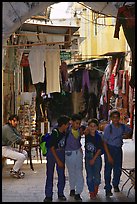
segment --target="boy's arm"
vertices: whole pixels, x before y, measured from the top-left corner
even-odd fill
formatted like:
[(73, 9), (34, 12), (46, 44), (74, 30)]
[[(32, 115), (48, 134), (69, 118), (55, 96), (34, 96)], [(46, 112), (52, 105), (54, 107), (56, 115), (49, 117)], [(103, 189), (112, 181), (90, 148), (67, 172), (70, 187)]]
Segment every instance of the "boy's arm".
[(90, 165), (93, 165), (96, 159), (101, 153), (101, 149), (98, 149), (94, 156), (90, 161)]
[(112, 158), (108, 148), (107, 143), (103, 141), (103, 143), (104, 149), (107, 155), (109, 163), (111, 163), (113, 166), (114, 160), (113, 162), (113, 158)]
[(60, 168), (64, 168), (65, 165), (64, 164), (59, 158), (57, 154), (54, 146), (53, 145), (50, 149), (57, 163)]
[(124, 139), (132, 138), (133, 130), (128, 126), (124, 124), (122, 125), (126, 126), (124, 128), (124, 132), (122, 136), (123, 140)]

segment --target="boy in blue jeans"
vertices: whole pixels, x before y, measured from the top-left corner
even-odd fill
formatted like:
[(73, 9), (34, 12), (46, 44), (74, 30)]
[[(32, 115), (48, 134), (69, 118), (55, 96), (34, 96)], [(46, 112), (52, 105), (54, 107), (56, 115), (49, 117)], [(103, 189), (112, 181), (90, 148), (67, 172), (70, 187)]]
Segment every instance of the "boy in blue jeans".
[[(105, 165), (104, 174), (105, 182), (105, 186), (104, 188), (106, 192), (106, 196), (109, 197), (113, 195), (112, 191), (111, 193), (112, 186), (113, 184), (114, 192), (120, 192), (119, 188), (119, 184), (121, 175), (122, 163), (122, 151), (123, 139), (129, 138), (129, 137), (132, 133), (132, 129), (126, 125), (120, 123), (120, 112), (117, 110), (112, 110), (110, 114), (111, 123), (107, 125), (104, 131), (104, 146), (105, 150), (104, 157)], [(110, 184), (111, 180), (111, 174), (113, 168), (113, 174), (112, 185)]]
[(70, 119), (68, 116), (62, 116), (57, 120), (58, 124), (57, 128), (53, 129), (49, 143), (49, 147), (47, 153), (47, 170), (46, 174), (47, 174), (46, 180), (45, 191), (45, 197), (44, 202), (52, 202), (53, 196), (53, 179), (55, 164), (56, 166), (58, 177), (58, 185), (57, 183), (58, 191), (58, 199), (61, 201), (65, 201), (66, 199), (65, 194), (64, 196), (65, 178), (65, 148), (64, 150), (65, 145), (65, 141), (66, 137), (65, 133), (68, 127)]
[[(90, 197), (90, 199), (95, 199), (97, 195), (99, 186), (101, 182), (101, 177), (102, 159), (101, 155), (103, 152), (103, 142), (101, 136), (97, 130), (98, 128), (99, 123), (97, 119), (93, 118), (88, 121), (88, 126), (86, 130), (85, 131), (85, 163), (86, 175), (87, 173), (86, 179)], [(87, 135), (86, 133), (87, 131)]]

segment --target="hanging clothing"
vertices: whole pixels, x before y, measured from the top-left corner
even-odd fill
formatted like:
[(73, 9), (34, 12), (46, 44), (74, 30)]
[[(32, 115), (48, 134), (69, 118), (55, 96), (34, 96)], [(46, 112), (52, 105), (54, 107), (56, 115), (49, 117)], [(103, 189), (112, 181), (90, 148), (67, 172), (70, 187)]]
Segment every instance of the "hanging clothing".
[(29, 54), (28, 57), (30, 68), (32, 79), (32, 83), (35, 84), (41, 82), (43, 83), (44, 82), (45, 72), (44, 66), (45, 56), (45, 46), (33, 46), (31, 49)]
[(122, 85), (123, 77), (124, 70), (119, 70), (119, 74), (118, 81), (119, 89), (122, 89)]
[(59, 92), (61, 91), (60, 86), (60, 73), (59, 68), (61, 64), (60, 59), (60, 50), (58, 45), (49, 45), (48, 47), (47, 45), (46, 54), (45, 64), (46, 72), (46, 92), (47, 94), (55, 92)]
[(119, 33), (121, 25), (122, 25), (124, 33), (125, 36), (131, 50), (132, 54), (132, 62), (131, 75), (131, 79), (129, 83), (129, 84), (133, 89), (135, 86), (135, 4), (131, 5), (126, 5), (122, 7), (121, 6), (118, 10), (115, 29), (114, 36), (114, 38), (118, 38), (119, 40)]
[(114, 90), (114, 86), (115, 78), (115, 74), (113, 74), (115, 73), (111, 74), (109, 82), (109, 88), (112, 92)]
[(125, 94), (126, 92), (126, 72), (125, 70), (123, 76), (122, 89), (122, 93)]
[(112, 72), (112, 62), (109, 58), (106, 69), (105, 70), (105, 75), (107, 82), (110, 78), (110, 76)]
[(114, 82), (114, 94), (118, 95), (119, 91), (118, 82), (118, 73), (115, 77)]
[(89, 74), (88, 70), (84, 69), (83, 71), (82, 80), (82, 90), (84, 91), (86, 85), (88, 89), (88, 91), (90, 91), (90, 87)]
[[(127, 36), (127, 32), (128, 33), (132, 30), (130, 29), (135, 29), (135, 5), (133, 4), (132, 6), (128, 5), (123, 6), (118, 9), (117, 17), (116, 22), (115, 30), (114, 34), (114, 38), (118, 38), (119, 40), (119, 33), (121, 24), (122, 25), (125, 36)], [(132, 44), (129, 40), (128, 38), (127, 41), (129, 41), (129, 47)], [(131, 41), (132, 34), (130, 37), (130, 39)]]
[(61, 75), (62, 83), (66, 83), (64, 82), (68, 81), (68, 71), (66, 62), (62, 61), (64, 62), (61, 62), (60, 69)]
[(29, 63), (28, 56), (24, 54), (23, 53), (21, 61), (20, 66), (27, 67), (29, 67)]
[(74, 91), (79, 92), (81, 92), (82, 86), (82, 75), (83, 71), (84, 70), (80, 69), (79, 70), (74, 72)]
[(94, 93), (97, 97), (98, 93), (98, 80), (90, 80), (90, 93)]
[(118, 57), (115, 62), (115, 65), (114, 65), (112, 73), (113, 73), (115, 77), (116, 75), (118, 67), (119, 59)]

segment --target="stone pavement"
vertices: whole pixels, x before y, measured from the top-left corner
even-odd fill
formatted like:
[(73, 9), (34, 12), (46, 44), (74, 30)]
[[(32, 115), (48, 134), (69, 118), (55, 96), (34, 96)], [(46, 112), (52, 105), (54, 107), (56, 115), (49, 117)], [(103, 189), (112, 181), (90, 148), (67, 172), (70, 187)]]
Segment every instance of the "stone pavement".
[[(34, 171), (31, 170), (29, 164), (24, 163), (22, 170), (25, 172), (25, 178), (23, 179), (19, 179), (11, 178), (9, 175), (9, 171), (12, 166), (14, 165), (8, 161), (6, 165), (4, 167), (2, 171), (2, 202), (43, 202), (44, 196), (45, 198), (44, 192), (46, 173), (45, 175), (46, 169), (46, 161), (44, 157), (43, 159), (43, 163), (37, 162), (36, 159), (32, 161), (36, 163), (34, 163)], [(99, 192), (96, 200), (90, 200), (89, 198), (88, 191), (86, 183), (86, 179), (85, 168), (84, 169), (84, 176), (85, 182), (84, 189), (82, 193), (83, 202), (135, 202), (135, 190), (136, 189), (132, 188), (128, 197), (127, 198), (127, 193), (131, 183), (130, 181), (126, 184), (122, 192), (116, 193), (114, 192), (112, 197), (108, 198), (105, 197), (104, 184), (104, 177), (103, 173), (104, 167), (104, 161), (103, 159), (102, 172), (102, 179), (101, 184), (99, 188)], [(135, 141), (134, 141), (130, 139), (126, 139), (128, 140), (124, 140), (123, 151), (124, 149), (123, 167), (125, 167), (130, 168), (135, 167)], [(68, 202), (76, 202), (69, 195), (69, 189), (68, 174), (66, 169), (66, 180), (65, 193)], [(58, 202), (57, 195), (57, 174), (55, 170), (54, 181), (54, 187), (53, 202)], [(126, 178), (127, 177), (123, 174), (122, 174), (120, 184), (120, 190)]]

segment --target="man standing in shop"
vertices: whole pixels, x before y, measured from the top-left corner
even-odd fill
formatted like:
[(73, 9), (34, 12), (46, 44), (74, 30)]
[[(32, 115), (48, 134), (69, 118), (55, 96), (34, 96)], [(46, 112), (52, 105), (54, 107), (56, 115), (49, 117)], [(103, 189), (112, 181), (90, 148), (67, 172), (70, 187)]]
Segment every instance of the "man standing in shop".
[(15, 160), (15, 163), (13, 167), (10, 171), (10, 175), (13, 177), (18, 178), (24, 178), (25, 173), (20, 171), (21, 168), (25, 159), (27, 159), (27, 152), (24, 150), (21, 151), (23, 152), (19, 152), (17, 148), (14, 147), (14, 144), (18, 144), (20, 145), (24, 143), (24, 141), (21, 136), (19, 132), (18, 132), (16, 128), (19, 120), (17, 115), (14, 114), (10, 116), (8, 120), (8, 123), (3, 126), (2, 131), (2, 157), (5, 157), (10, 159)]

